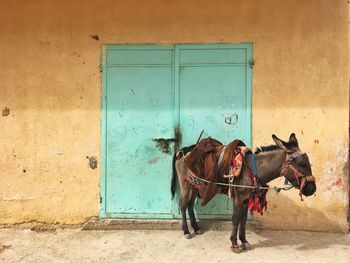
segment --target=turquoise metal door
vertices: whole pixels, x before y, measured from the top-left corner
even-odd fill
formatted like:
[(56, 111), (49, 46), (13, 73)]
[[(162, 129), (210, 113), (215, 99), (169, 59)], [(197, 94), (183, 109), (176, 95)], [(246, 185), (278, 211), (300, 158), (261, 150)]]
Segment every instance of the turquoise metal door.
[[(100, 217), (135, 218), (169, 218), (178, 217), (177, 200), (171, 201), (170, 194), (171, 162), (175, 144), (171, 141), (167, 147), (159, 138), (170, 139), (175, 137), (175, 128), (181, 133), (180, 147), (192, 144), (196, 141), (202, 129), (206, 130), (204, 135), (213, 137), (227, 143), (236, 138), (243, 139), (249, 146), (251, 142), (251, 74), (252, 46), (248, 44), (230, 45), (109, 45), (104, 48), (102, 58), (103, 71), (102, 158), (101, 199)], [(227, 205), (227, 197), (218, 196), (205, 207), (196, 206), (196, 213), (201, 218), (228, 218), (231, 212), (231, 204)]]

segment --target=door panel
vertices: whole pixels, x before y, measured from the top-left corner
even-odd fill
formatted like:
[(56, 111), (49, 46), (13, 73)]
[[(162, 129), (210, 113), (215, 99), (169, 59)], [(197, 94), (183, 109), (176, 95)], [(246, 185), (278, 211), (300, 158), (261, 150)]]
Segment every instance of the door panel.
[(245, 134), (241, 132), (244, 131), (247, 124), (245, 117), (246, 104), (245, 93), (245, 69), (242, 67), (211, 67), (207, 66), (203, 67), (183, 66), (180, 69), (180, 125), (184, 144), (188, 144), (194, 141), (199, 135), (201, 130), (204, 129), (206, 135), (219, 139), (224, 143), (228, 142), (234, 138), (240, 138), (245, 140)]
[[(156, 147), (156, 143), (152, 138), (172, 138), (174, 133), (173, 94), (173, 68), (172, 64), (173, 50), (151, 50), (152, 55), (156, 58), (150, 59), (149, 52), (142, 50), (128, 51), (118, 50), (111, 52), (113, 56), (109, 61), (114, 64), (107, 64), (107, 149), (106, 214), (110, 216), (127, 217), (160, 217), (164, 214), (171, 215), (172, 205), (169, 192), (170, 186), (170, 173), (165, 171), (171, 171), (172, 152), (166, 154)], [(138, 59), (134, 59), (137, 52)]]
[[(227, 48), (222, 50), (216, 48), (210, 49), (210, 46), (198, 46), (194, 53), (189, 51), (185, 45), (177, 48), (180, 57), (179, 64), (179, 83), (180, 91), (179, 96), (180, 130), (182, 134), (183, 141), (183, 145), (189, 145), (194, 143), (197, 139), (202, 129), (204, 129), (204, 137), (210, 136), (217, 139), (226, 144), (235, 139), (240, 139), (249, 143), (250, 133), (247, 132), (250, 121), (247, 117), (247, 58), (245, 49), (231, 49)], [(204, 207), (196, 205), (195, 209), (197, 214), (203, 217), (223, 217), (230, 215), (232, 211), (232, 202), (227, 203), (227, 197), (218, 195)]]

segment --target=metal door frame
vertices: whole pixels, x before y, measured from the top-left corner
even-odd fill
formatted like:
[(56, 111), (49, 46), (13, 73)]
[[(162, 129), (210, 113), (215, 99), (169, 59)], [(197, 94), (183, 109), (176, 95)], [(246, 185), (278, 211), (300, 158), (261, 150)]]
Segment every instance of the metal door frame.
[[(248, 139), (245, 143), (251, 147), (252, 143), (252, 89), (253, 75), (252, 66), (254, 65), (253, 58), (253, 43), (242, 43), (236, 44), (232, 43), (232, 44), (152, 44), (106, 44), (101, 47), (101, 75), (102, 85), (101, 108), (101, 165), (100, 188), (99, 198), (100, 202), (100, 209), (99, 214), (100, 218), (107, 218), (106, 209), (106, 186), (107, 172), (106, 168), (107, 164), (107, 100), (107, 72), (106, 68), (107, 64), (107, 51), (111, 49), (134, 49), (136, 48), (149, 50), (167, 48), (172, 47), (174, 50), (174, 76), (173, 80), (174, 104), (174, 112), (175, 116), (174, 121), (174, 136), (179, 125), (180, 117), (180, 103), (179, 99), (180, 95), (179, 70), (179, 60), (180, 50), (185, 49), (192, 49), (196, 50), (205, 49), (223, 49), (227, 48), (242, 49), (246, 50), (246, 94), (246, 111), (247, 125), (245, 133)], [(181, 217), (178, 211), (178, 202), (176, 198), (172, 202), (172, 218), (179, 218)], [(227, 219), (227, 216), (217, 216), (216, 214), (215, 219)], [(210, 215), (206, 216), (201, 215), (201, 219), (211, 219)], [(158, 214), (156, 218), (160, 218)], [(169, 189), (164, 190), (169, 191)]]

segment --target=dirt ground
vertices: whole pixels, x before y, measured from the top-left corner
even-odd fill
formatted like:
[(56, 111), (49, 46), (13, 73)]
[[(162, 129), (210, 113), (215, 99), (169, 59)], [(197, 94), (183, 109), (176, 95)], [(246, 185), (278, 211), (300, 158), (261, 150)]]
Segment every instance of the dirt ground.
[(185, 239), (180, 231), (168, 230), (142, 230), (84, 231), (77, 229), (67, 229), (52, 231), (39, 232), (28, 230), (0, 229), (0, 261), (5, 262), (168, 262), (202, 262), (277, 262), (281, 263), (286, 262), (338, 262), (350, 262), (350, 234), (339, 234), (311, 232), (275, 231), (248, 231), (247, 237), (254, 247), (252, 250), (238, 254), (231, 253), (229, 238), (230, 231), (214, 231), (210, 230), (189, 240)]

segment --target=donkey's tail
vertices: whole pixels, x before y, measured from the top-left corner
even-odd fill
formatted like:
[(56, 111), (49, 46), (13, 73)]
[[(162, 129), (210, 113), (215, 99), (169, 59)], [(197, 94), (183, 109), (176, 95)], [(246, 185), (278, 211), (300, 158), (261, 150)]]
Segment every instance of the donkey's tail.
[(174, 198), (176, 190), (176, 181), (177, 173), (175, 165), (177, 159), (176, 154), (176, 152), (173, 157), (172, 164), (172, 171), (171, 188), (171, 193), (172, 199)]

